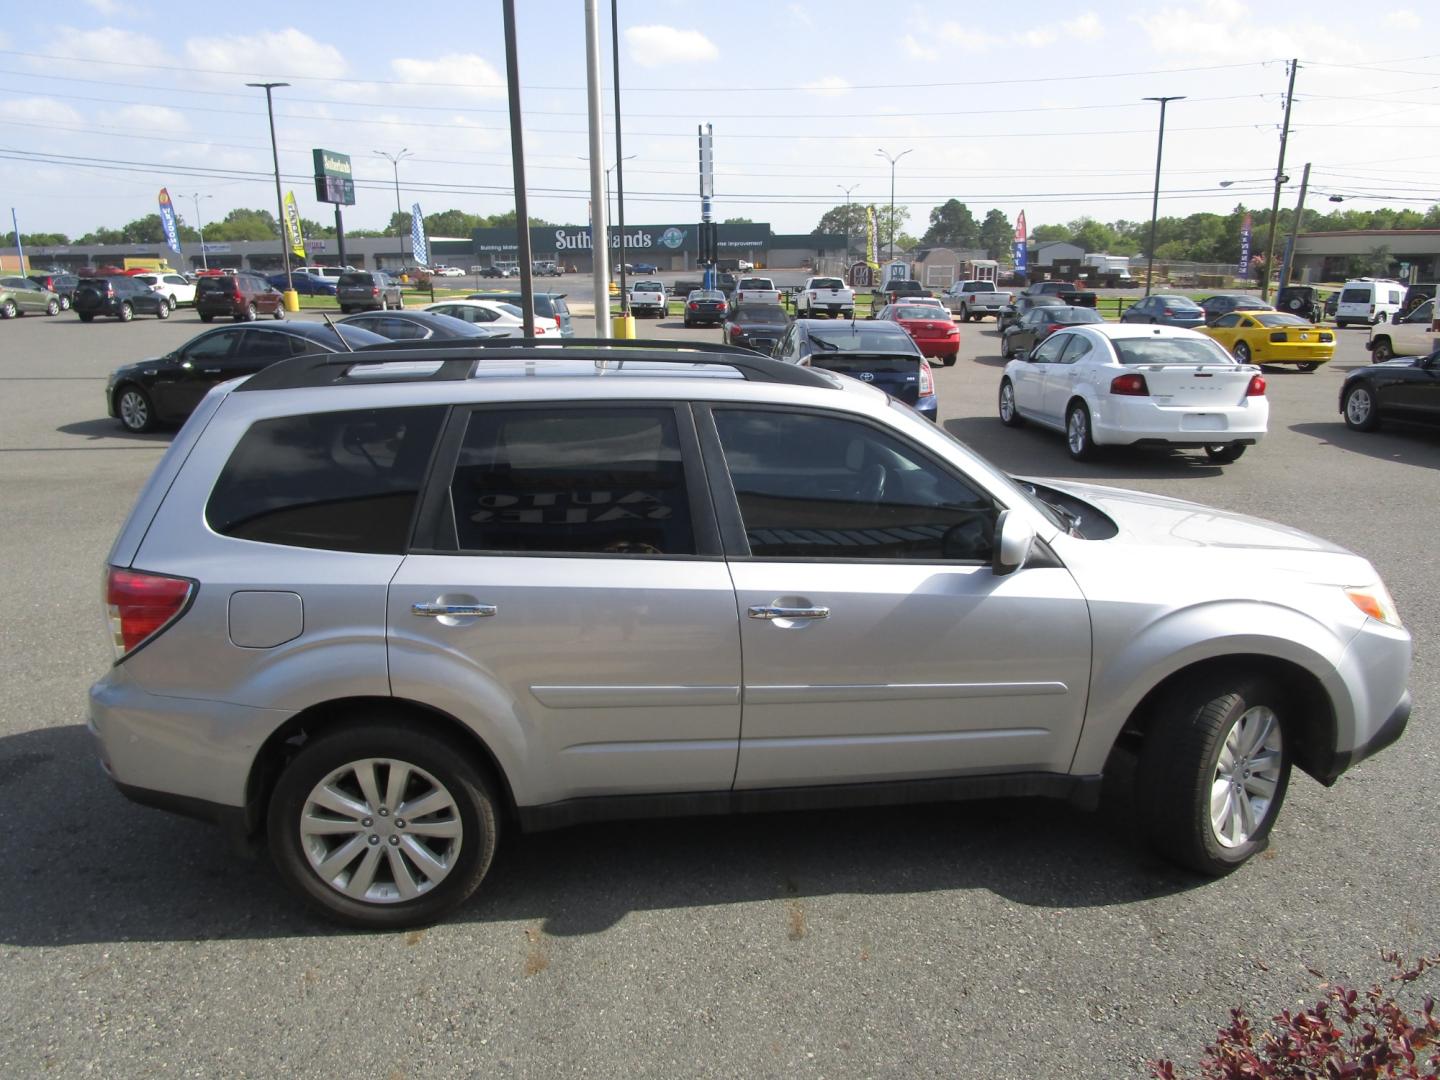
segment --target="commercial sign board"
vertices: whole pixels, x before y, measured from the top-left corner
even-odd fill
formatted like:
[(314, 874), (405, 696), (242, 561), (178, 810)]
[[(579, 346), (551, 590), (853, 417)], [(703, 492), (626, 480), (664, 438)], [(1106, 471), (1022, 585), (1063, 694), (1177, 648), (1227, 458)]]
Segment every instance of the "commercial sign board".
[[(691, 223), (626, 227), (624, 247), (628, 253), (644, 252), (659, 255), (687, 252), (693, 256), (698, 254), (699, 225)], [(559, 255), (574, 252), (588, 252), (592, 245), (591, 229), (583, 225), (531, 227), (530, 234), (532, 252)], [(718, 224), (718, 248), (752, 250), (769, 248), (771, 233), (769, 224)], [(514, 228), (481, 228), (472, 232), (475, 253), (513, 253), (519, 249)], [(618, 230), (610, 229), (611, 249), (620, 249), (620, 236)]]
[(344, 205), (354, 205), (356, 200), (351, 159), (348, 155), (315, 147), (312, 152), (314, 167), (316, 197), (318, 201)]

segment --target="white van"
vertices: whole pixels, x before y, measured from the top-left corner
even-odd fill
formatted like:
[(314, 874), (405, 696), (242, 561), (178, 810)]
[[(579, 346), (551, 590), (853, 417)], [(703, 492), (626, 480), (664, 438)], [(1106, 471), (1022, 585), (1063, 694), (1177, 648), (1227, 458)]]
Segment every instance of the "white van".
[(1389, 321), (1391, 317), (1402, 310), (1405, 287), (1395, 280), (1363, 278), (1345, 282), (1338, 304), (1335, 318), (1337, 327), (1343, 328), (1351, 323), (1360, 323), (1371, 325)]

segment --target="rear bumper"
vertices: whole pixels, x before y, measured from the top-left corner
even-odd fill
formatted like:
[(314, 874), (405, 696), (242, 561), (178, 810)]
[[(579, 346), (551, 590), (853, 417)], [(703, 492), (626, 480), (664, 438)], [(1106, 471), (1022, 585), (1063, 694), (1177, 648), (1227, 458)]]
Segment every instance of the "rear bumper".
[[(1335, 347), (1334, 343), (1275, 343), (1267, 342), (1254, 345), (1252, 353), (1254, 362), (1268, 364), (1327, 362), (1333, 358)], [(1366, 342), (1366, 347), (1370, 348), (1370, 343)]]
[(1255, 443), (1264, 438), (1268, 427), (1268, 402), (1262, 397), (1246, 400), (1258, 403), (1238, 406), (1198, 407), (1160, 406), (1145, 398), (1107, 397), (1092, 409), (1092, 433), (1096, 445), (1132, 445), (1138, 443), (1159, 443), (1194, 447), (1226, 442)]
[(927, 357), (942, 357), (958, 355), (959, 339), (917, 339), (915, 341), (922, 354)]

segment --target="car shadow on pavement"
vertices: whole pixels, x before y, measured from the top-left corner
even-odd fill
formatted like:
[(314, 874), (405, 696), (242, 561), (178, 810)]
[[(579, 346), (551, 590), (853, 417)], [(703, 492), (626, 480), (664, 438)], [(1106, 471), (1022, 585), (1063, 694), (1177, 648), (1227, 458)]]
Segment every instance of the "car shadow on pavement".
[(1209, 461), (1202, 451), (1169, 449), (1164, 447), (1098, 448), (1094, 460), (1076, 462), (1068, 456), (1063, 434), (1031, 423), (1017, 429), (1006, 428), (996, 416), (948, 419), (943, 422), (945, 430), (985, 457), (996, 466), (1013, 475), (1082, 479), (1088, 482), (1105, 483), (1118, 480), (1186, 478), (1221, 475), (1225, 468)]
[(1342, 421), (1314, 422), (1291, 425), (1290, 430), (1342, 450), (1401, 464), (1440, 469), (1440, 428), (1386, 421), (1381, 430), (1374, 432), (1359, 432), (1349, 429)]
[[(474, 898), (446, 921), (454, 923), (541, 921), (549, 935), (573, 936), (604, 932), (630, 913), (837, 895), (899, 895), (980, 890), (1028, 906), (1063, 909), (1122, 905), (1196, 888), (1204, 880), (1163, 862), (1139, 844), (1123, 767), (1097, 814), (1078, 814), (1064, 802), (1013, 800), (840, 811), (616, 823), (504, 838), (488, 879)], [(72, 724), (0, 738), (0, 792), (9, 808), (7, 878), (0, 900), (0, 942), (20, 947), (131, 940), (250, 939), (347, 933), (308, 913), (281, 883), (267, 860), (239, 857), (214, 827), (127, 803), (101, 775), (86, 728)]]
[(61, 434), (79, 436), (89, 440), (114, 439), (138, 443), (167, 443), (173, 439), (177, 429), (164, 428), (143, 434), (127, 431), (116, 419), (107, 417), (64, 424), (54, 429)]

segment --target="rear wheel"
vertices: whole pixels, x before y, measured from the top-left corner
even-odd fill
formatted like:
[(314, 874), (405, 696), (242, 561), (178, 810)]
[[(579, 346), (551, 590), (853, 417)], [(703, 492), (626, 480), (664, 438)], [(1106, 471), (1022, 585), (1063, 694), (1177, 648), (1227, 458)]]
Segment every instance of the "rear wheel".
[(59, 298), (60, 307), (62, 311), (68, 310), (71, 308), (72, 304), (70, 297), (62, 294)]
[(208, 323), (214, 320), (214, 315), (210, 313), (200, 313), (199, 317), (202, 322)]
[(88, 323), (94, 320), (94, 314), (89, 312), (78, 312), (79, 319), (83, 322)]
[(277, 307), (273, 313), (273, 318), (278, 321), (286, 318), (286, 311), (283, 305)]
[(1021, 427), (1024, 422), (1016, 407), (1013, 386), (1009, 379), (1003, 379), (999, 390), (998, 409), (1001, 422), (1008, 427)]
[(155, 426), (155, 419), (153, 405), (147, 393), (138, 386), (126, 385), (120, 391), (116, 398), (117, 412), (122, 425), (126, 430), (135, 433), (144, 433), (153, 430)]
[(156, 315), (160, 320), (168, 319), (172, 309), (170, 305), (162, 301), (157, 307)]
[(243, 317), (244, 321), (255, 321), (257, 317), (257, 310), (254, 304), (251, 303), (246, 306)]
[(388, 299), (382, 295), (380, 300), (379, 311), (389, 311)]
[(134, 312), (132, 305), (128, 302), (124, 302), (120, 307), (118, 316), (121, 322), (128, 322), (133, 320)]
[(1243, 364), (1248, 364), (1252, 362), (1252, 356), (1250, 348), (1245, 342), (1240, 341), (1234, 345), (1232, 352), (1237, 362)]
[(1355, 430), (1368, 432), (1376, 430), (1380, 425), (1380, 419), (1371, 388), (1363, 383), (1358, 383), (1346, 392), (1342, 407), (1342, 412), (1347, 426)]
[(167, 304), (170, 311), (174, 311), (178, 304), (175, 295), (171, 295), (167, 297)]
[(1265, 678), (1232, 673), (1181, 684), (1162, 699), (1141, 751), (1137, 781), (1139, 814), (1157, 851), (1167, 858), (1212, 877), (1229, 873), (1265, 847), (1284, 798), (1291, 770), (1291, 754), (1283, 730), (1283, 694)]
[(1388, 337), (1378, 337), (1372, 344), (1371, 354), (1373, 363), (1379, 363), (1387, 361), (1394, 357), (1393, 345)]
[(58, 299), (51, 299), (46, 306), (45, 313), (50, 316), (56, 316), (61, 310), (61, 306)]
[(1246, 445), (1239, 443), (1229, 443), (1227, 444), (1215, 444), (1204, 446), (1205, 454), (1209, 460), (1218, 464), (1227, 464), (1236, 461), (1245, 453)]
[(949, 354), (943, 358), (943, 365), (947, 367), (955, 366), (959, 354)]
[(1070, 407), (1067, 413), (1066, 431), (1067, 447), (1071, 457), (1078, 461), (1091, 460), (1095, 451), (1093, 441), (1090, 416), (1087, 406), (1082, 402), (1075, 402)]
[(1297, 363), (1297, 369), (1303, 373), (1311, 373), (1317, 370), (1320, 366), (1320, 362), (1312, 361)]
[(268, 837), (275, 863), (288, 884), (331, 919), (363, 928), (390, 929), (431, 923), (466, 900), (483, 879), (493, 856), (498, 830), (497, 805), (487, 780), (462, 748), (447, 740), (376, 718), (324, 734), (304, 744), (281, 773), (268, 809)]

